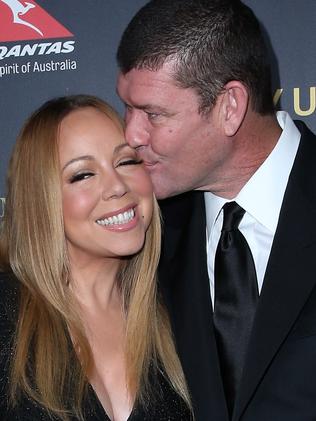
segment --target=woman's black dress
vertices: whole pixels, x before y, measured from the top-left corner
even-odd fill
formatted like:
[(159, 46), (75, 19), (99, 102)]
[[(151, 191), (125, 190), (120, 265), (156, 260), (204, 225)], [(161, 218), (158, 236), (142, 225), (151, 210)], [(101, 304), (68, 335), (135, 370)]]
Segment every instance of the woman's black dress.
[[(10, 359), (12, 356), (12, 338), (14, 331), (18, 312), (19, 290), (19, 285), (13, 276), (4, 273), (0, 273), (0, 421), (56, 421), (60, 418), (53, 417), (43, 408), (26, 396), (22, 396), (17, 406), (11, 408), (8, 404), (7, 390), (8, 388), (8, 374)], [(154, 401), (144, 408), (140, 406), (133, 409), (127, 421), (187, 421), (191, 420), (190, 412), (183, 401), (173, 390), (163, 375), (159, 375), (159, 379), (156, 379), (155, 388), (157, 391)], [(90, 385), (86, 397), (83, 403), (83, 412), (85, 421), (110, 421), (94, 391)], [(73, 417), (73, 421), (77, 419)]]

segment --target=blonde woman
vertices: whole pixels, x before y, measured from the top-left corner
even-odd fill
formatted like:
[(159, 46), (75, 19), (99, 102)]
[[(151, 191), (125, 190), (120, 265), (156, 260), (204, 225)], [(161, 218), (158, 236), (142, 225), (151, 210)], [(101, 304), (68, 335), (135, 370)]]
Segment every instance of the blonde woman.
[(20, 134), (11, 159), (8, 175), (8, 190), (4, 220), (1, 233), (0, 314), (0, 412), (2, 420), (92, 420), (138, 421), (191, 420), (190, 401), (183, 374), (173, 343), (167, 316), (157, 297), (156, 271), (160, 247), (160, 225), (158, 208), (152, 192), (151, 182), (134, 150), (125, 143), (121, 119), (111, 107), (95, 97), (81, 95), (55, 99), (45, 104), (29, 118)]

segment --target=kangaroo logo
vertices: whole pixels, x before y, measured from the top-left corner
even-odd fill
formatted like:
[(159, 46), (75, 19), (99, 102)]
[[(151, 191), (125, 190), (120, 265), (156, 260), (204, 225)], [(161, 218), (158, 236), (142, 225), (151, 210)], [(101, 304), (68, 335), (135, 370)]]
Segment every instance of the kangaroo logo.
[(42, 36), (43, 38), (43, 34), (41, 30), (29, 22), (21, 18), (20, 16), (24, 16), (31, 9), (36, 7), (37, 6), (33, 4), (26, 1), (24, 5), (21, 1), (15, 0), (0, 0), (4, 3), (11, 9), (13, 17), (13, 21), (14, 23), (23, 25), (28, 27), (32, 29)]
[(27, 40), (58, 38), (73, 37), (74, 35), (64, 26), (44, 9), (34, 0), (0, 0), (0, 42), (7, 42)]

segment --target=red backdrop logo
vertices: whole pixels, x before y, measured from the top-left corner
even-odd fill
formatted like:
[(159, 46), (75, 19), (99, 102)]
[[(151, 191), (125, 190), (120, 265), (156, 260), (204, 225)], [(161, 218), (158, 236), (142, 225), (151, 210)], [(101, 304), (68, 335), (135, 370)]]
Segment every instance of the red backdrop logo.
[(36, 39), (59, 38), (74, 36), (68, 30), (36, 3), (34, 1), (0, 0), (0, 41), (18, 41)]

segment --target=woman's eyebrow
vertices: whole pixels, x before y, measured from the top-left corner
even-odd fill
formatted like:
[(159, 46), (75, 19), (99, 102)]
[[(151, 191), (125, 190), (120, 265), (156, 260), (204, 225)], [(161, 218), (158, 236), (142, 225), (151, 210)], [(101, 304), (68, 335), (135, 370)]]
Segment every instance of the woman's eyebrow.
[(132, 150), (132, 149), (127, 143), (123, 143), (118, 145), (114, 148), (114, 153), (117, 153), (121, 151), (122, 149), (127, 148)]
[(66, 167), (67, 167), (72, 164), (78, 161), (84, 160), (86, 161), (90, 161), (94, 160), (94, 157), (90, 155), (84, 155), (72, 159), (66, 163), (62, 169), (62, 171), (64, 171)]
[[(72, 159), (67, 162), (62, 169), (63, 172), (65, 169), (65, 168), (74, 163), (82, 160), (89, 161), (95, 160), (95, 158), (91, 155), (84, 155)], [(123, 143), (118, 145), (114, 148), (114, 154), (115, 154), (119, 153), (122, 149), (129, 148), (127, 149), (133, 150), (127, 143)]]

